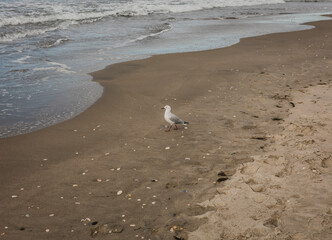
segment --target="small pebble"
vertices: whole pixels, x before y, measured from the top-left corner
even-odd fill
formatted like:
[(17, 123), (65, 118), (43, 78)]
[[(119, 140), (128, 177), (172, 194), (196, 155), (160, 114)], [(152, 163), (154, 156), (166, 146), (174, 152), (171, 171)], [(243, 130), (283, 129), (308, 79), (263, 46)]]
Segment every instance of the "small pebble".
[(52, 217), (56, 214), (51, 214), (48, 216)]
[(45, 229), (45, 232), (50, 232), (50, 229)]
[(78, 187), (78, 184), (74, 184), (71, 186), (75, 187)]
[(153, 206), (156, 202), (154, 201), (152, 202)]
[(130, 224), (130, 227), (135, 227), (137, 225), (133, 224)]
[(102, 182), (102, 179), (98, 178), (97, 181), (98, 182)]
[(80, 202), (75, 202), (76, 205), (80, 205)]
[(171, 148), (169, 147), (165, 147), (166, 150), (169, 150)]
[(119, 171), (122, 169), (120, 168), (115, 169), (118, 171)]
[(19, 196), (15, 195), (12, 195), (12, 198), (17, 198)]
[(124, 191), (120, 190), (117, 192), (117, 195), (121, 195), (123, 192)]

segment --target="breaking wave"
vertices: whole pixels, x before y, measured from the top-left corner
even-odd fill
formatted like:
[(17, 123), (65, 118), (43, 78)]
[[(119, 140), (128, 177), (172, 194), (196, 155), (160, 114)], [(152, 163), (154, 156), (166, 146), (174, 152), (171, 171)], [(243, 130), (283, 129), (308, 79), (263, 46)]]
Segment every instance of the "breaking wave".
[(41, 2), (37, 0), (28, 0), (24, 1), (16, 0), (0, 2), (0, 42), (6, 42), (28, 37), (39, 35), (60, 29), (66, 29), (71, 26), (77, 24), (87, 24), (102, 20), (107, 17), (123, 17), (144, 16), (152, 14), (177, 13), (222, 7), (233, 6), (245, 6), (263, 4), (272, 4), (283, 3), (283, 0), (185, 0), (163, 1), (165, 0), (107, 0), (89, 0), (85, 1), (71, 0), (47, 0)]

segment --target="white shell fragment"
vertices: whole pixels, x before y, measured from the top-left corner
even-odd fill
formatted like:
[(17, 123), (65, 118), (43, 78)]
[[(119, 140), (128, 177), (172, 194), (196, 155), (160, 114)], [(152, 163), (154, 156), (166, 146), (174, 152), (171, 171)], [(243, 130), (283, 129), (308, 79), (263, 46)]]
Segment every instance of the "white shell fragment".
[(91, 219), (89, 218), (84, 218), (86, 219), (81, 219), (81, 222), (87, 222), (85, 221), (91, 222)]
[(123, 192), (124, 191), (120, 190), (117, 192), (117, 195), (121, 195)]

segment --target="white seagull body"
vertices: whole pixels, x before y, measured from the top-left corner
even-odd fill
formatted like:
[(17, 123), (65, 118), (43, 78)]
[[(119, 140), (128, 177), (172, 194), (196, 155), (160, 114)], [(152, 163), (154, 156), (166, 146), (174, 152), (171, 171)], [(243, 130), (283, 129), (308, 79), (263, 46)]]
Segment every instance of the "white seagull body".
[(176, 115), (171, 112), (171, 107), (168, 105), (166, 105), (166, 106), (161, 109), (165, 109), (164, 118), (170, 125), (168, 129), (164, 131), (166, 131), (169, 132), (173, 126), (174, 125), (176, 131), (178, 129), (176, 125), (177, 124), (179, 124), (186, 125), (190, 123), (184, 121)]

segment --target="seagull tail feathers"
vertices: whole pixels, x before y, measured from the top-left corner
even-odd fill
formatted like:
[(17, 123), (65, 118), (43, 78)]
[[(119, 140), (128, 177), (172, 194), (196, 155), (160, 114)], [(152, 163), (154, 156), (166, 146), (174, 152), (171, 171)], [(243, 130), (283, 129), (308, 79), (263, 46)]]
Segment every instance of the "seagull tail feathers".
[(190, 123), (185, 121), (183, 123), (184, 125), (188, 125)]

